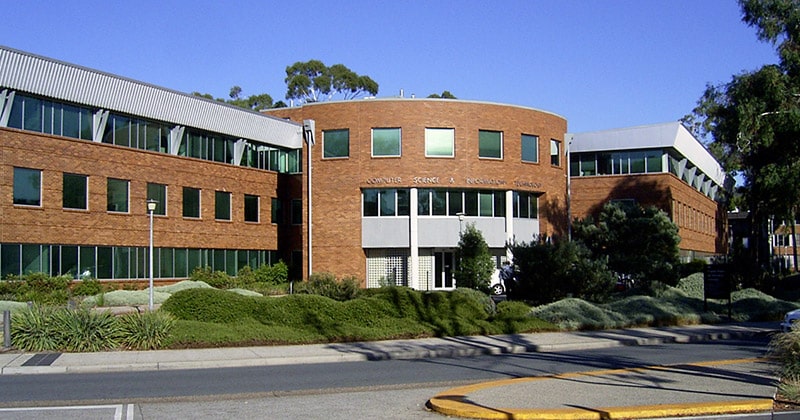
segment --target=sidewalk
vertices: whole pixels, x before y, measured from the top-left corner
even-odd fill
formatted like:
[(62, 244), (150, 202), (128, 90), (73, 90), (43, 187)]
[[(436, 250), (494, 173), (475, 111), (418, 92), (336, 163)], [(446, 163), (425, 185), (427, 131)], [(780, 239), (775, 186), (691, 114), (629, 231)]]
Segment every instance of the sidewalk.
[[(478, 418), (571, 418), (641, 418), (748, 411), (767, 412), (771, 410), (776, 381), (773, 367), (758, 359), (600, 371), (486, 382), (452, 389), (431, 397), (430, 408), (447, 415)], [(633, 345), (650, 345), (664, 343), (685, 343), (750, 337), (777, 331), (778, 323), (743, 323), (739, 324), (707, 325), (580, 332), (566, 332), (396, 340), (369, 342), (284, 346), (265, 346), (232, 348), (82, 353), (0, 353), (0, 375), (185, 369), (258, 366), (463, 356), (533, 352), (551, 352)]]

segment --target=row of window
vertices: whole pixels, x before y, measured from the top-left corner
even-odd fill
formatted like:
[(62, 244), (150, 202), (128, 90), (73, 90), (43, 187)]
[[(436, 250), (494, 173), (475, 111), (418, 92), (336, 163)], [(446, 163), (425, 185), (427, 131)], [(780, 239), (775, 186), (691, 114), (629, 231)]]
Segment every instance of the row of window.
[[(101, 279), (140, 279), (149, 277), (149, 250), (145, 247), (125, 247), (27, 244), (1, 244), (0, 249), (0, 276), (4, 278), (40, 272), (53, 276), (67, 275), (73, 278), (91, 277)], [(195, 268), (211, 267), (215, 271), (222, 271), (233, 276), (246, 265), (254, 269), (265, 264), (273, 264), (278, 262), (278, 251), (172, 248), (154, 248), (153, 258), (154, 278), (187, 278)]]
[[(463, 215), (477, 217), (506, 217), (506, 191), (439, 189), (418, 189), (417, 194), (417, 216), (452, 216)], [(410, 216), (410, 189), (363, 189), (362, 194), (363, 209), (362, 215), (366, 217)], [(538, 218), (538, 195), (528, 192), (513, 191), (513, 217), (520, 218)]]
[[(371, 151), (372, 157), (400, 157), (402, 153), (402, 128), (372, 128), (371, 133)], [(425, 157), (455, 157), (455, 128), (425, 128)], [(348, 129), (323, 130), (323, 158), (347, 158), (350, 154), (350, 134)], [(502, 131), (479, 130), (477, 139), (478, 143), (478, 154), (479, 158), (503, 159), (503, 145), (504, 137)], [(539, 137), (535, 135), (522, 134), (520, 138), (521, 148), (521, 160), (524, 162), (539, 163)], [(561, 145), (560, 141), (553, 139), (550, 143), (550, 164), (560, 166)]]
[(599, 152), (575, 153), (570, 155), (570, 172), (571, 176), (618, 175), (623, 174), (652, 173), (663, 173), (663, 150), (649, 150), (614, 152)]
[[(93, 120), (96, 109), (33, 97), (16, 92), (14, 98), (8, 123), (8, 127), (79, 139), (93, 140)], [(170, 134), (175, 125), (112, 113), (110, 112), (103, 132), (98, 140), (104, 143), (170, 154)], [(185, 129), (177, 151), (177, 155), (231, 164), (236, 164), (235, 144), (241, 140), (232, 137), (195, 129)], [(301, 150), (276, 148), (259, 142), (244, 140), (244, 145), (239, 165), (285, 173), (301, 173)]]
[[(13, 177), (13, 203), (17, 205), (42, 206), (42, 170), (26, 168), (15, 167)], [(81, 174), (63, 173), (62, 180), (62, 208), (74, 210), (88, 210), (89, 195), (88, 182), (89, 176)], [(130, 180), (106, 178), (106, 210), (110, 212), (126, 213), (130, 212)], [(191, 187), (182, 187), (182, 216), (186, 218), (201, 218), (201, 189)], [(232, 221), (232, 192), (214, 191), (214, 216), (216, 220)], [(167, 216), (167, 185), (147, 182), (147, 199), (158, 202), (153, 214)], [(260, 196), (250, 194), (243, 194), (243, 221), (256, 223), (260, 222)], [(271, 200), (271, 223), (281, 223), (283, 218), (280, 202), (276, 197)], [(302, 201), (292, 200), (292, 224), (302, 224)]]

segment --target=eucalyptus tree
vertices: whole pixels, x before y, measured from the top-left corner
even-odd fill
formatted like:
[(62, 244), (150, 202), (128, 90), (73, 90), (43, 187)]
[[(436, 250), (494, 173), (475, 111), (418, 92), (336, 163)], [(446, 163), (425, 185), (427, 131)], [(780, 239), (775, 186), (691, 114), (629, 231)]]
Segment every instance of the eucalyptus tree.
[(287, 88), (286, 99), (302, 102), (317, 102), (332, 99), (335, 95), (339, 94), (346, 100), (355, 98), (365, 94), (374, 95), (378, 93), (378, 84), (368, 76), (359, 75), (342, 64), (335, 64), (329, 67), (319, 60), (310, 60), (306, 62), (298, 62), (286, 67), (286, 76), (285, 81)]
[[(800, 0), (739, 0), (744, 22), (755, 28), (759, 39), (776, 47), (780, 63), (764, 65), (759, 69), (734, 75), (729, 82), (717, 85), (708, 85), (692, 114), (684, 117), (684, 123), (701, 138), (710, 138), (709, 150), (717, 157), (730, 175), (739, 176), (745, 181), (742, 189), (744, 200), (754, 222), (754, 237), (763, 241), (767, 218), (773, 217), (790, 222), (794, 236), (796, 215), (800, 198)], [(763, 242), (753, 248), (764, 250), (768, 245)]]

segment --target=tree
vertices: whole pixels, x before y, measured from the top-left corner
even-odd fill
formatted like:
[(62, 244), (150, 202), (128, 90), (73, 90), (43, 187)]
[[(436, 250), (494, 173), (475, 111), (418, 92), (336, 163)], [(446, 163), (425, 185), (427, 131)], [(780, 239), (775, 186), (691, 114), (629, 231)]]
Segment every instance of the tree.
[(251, 95), (245, 98), (241, 98), (242, 88), (238, 86), (233, 86), (230, 90), (229, 95), (230, 99), (215, 98), (210, 94), (203, 94), (199, 92), (192, 92), (192, 95), (202, 97), (208, 99), (226, 103), (235, 106), (256, 111), (271, 108), (273, 107), (273, 100), (271, 96), (265, 93), (256, 95)]
[(345, 100), (353, 99), (363, 94), (375, 95), (378, 91), (378, 84), (367, 76), (359, 75), (342, 64), (336, 64), (329, 67), (319, 60), (312, 60), (305, 62), (298, 62), (286, 67), (286, 76), (285, 80), (287, 87), (286, 99), (291, 99), (303, 102), (318, 102), (324, 100), (330, 100), (335, 94), (341, 94)]
[(441, 93), (441, 95), (439, 94), (434, 93), (429, 95), (428, 98), (432, 98), (453, 99), (457, 99), (452, 93), (447, 90), (446, 90)]
[[(757, 70), (733, 76), (730, 82), (718, 85), (709, 85), (691, 115), (684, 117), (684, 123), (701, 138), (710, 136), (712, 141), (709, 148), (720, 161), (729, 174), (744, 177), (743, 198), (754, 222), (753, 238), (764, 238), (768, 218), (773, 217), (791, 222), (793, 235), (800, 196), (800, 0), (740, 0), (744, 22), (756, 28), (759, 39), (776, 45), (781, 62), (776, 65), (766, 65)], [(752, 248), (761, 255), (752, 255), (763, 263), (770, 247), (763, 241)]]
[(675, 285), (679, 279), (680, 258), (678, 245), (680, 240), (677, 227), (669, 218), (666, 213), (654, 207), (644, 208), (637, 206), (622, 206), (616, 203), (608, 203), (603, 207), (596, 223), (592, 217), (576, 221), (573, 225), (573, 238), (582, 243), (590, 250), (593, 259), (606, 259), (609, 269), (619, 274), (630, 275), (636, 285), (647, 291), (652, 288), (653, 282), (657, 281), (669, 285)]
[(468, 223), (465, 230), (461, 235), (456, 252), (457, 266), (454, 271), (454, 276), (457, 286), (467, 288), (474, 289), (488, 293), (489, 289), (491, 276), (494, 270), (495, 266), (487, 244), (484, 239), (482, 233), (477, 229), (473, 223)]
[(580, 242), (564, 240), (558, 237), (551, 237), (540, 235), (528, 243), (515, 243), (509, 246), (517, 272), (517, 283), (510, 298), (525, 300), (537, 305), (553, 302), (570, 296), (597, 302), (605, 301), (613, 289), (614, 278), (606, 266), (605, 259), (593, 259), (588, 249)]

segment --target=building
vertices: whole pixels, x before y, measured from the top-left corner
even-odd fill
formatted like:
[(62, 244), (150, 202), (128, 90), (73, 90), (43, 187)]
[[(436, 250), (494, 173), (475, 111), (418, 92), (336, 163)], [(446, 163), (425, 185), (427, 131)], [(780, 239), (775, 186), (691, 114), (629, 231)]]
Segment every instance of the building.
[(53, 275), (89, 275), (101, 279), (126, 280), (148, 278), (149, 219), (145, 200), (158, 200), (154, 218), (154, 276), (160, 279), (186, 278), (194, 268), (208, 266), (234, 275), (240, 267), (291, 259), (294, 251), (301, 251), (299, 218), (294, 226), (290, 220), (293, 198), (299, 207), (299, 177), (303, 139), (301, 125), (132, 80), (6, 48), (0, 46), (0, 273), (2, 277), (40, 271)]
[(718, 162), (689, 131), (677, 122), (610, 130), (570, 134), (569, 139), (571, 217), (578, 218), (597, 215), (604, 204), (610, 201), (634, 203), (644, 206), (654, 206), (666, 212), (679, 228), (681, 254), (684, 259), (705, 258), (726, 254), (728, 233), (725, 206), (723, 202), (726, 176)]
[(481, 231), (499, 267), (507, 257), (506, 243), (531, 241), (538, 234), (567, 235), (570, 217), (589, 216), (609, 200), (624, 200), (662, 207), (681, 228), (681, 248), (688, 258), (724, 252), (725, 220), (717, 201), (725, 177), (716, 161), (677, 123), (602, 132), (567, 135), (567, 119), (551, 112), (513, 105), (449, 99), (391, 98), (315, 103), (258, 113), (0, 46), (0, 273), (3, 277), (41, 271), (51, 275), (89, 276), (104, 280), (127, 281), (148, 278), (150, 218), (145, 202), (158, 201), (153, 218), (154, 278), (165, 281), (187, 278), (193, 269), (205, 266), (234, 275), (243, 267), (286, 261), (295, 280), (322, 272), (364, 280), (364, 288), (396, 283), (425, 291), (456, 287), (452, 272), (461, 231), (471, 224)]
[(306, 151), (308, 167), (304, 172), (304, 234), (310, 257), (304, 272), (325, 272), (365, 279), (367, 288), (389, 283), (425, 290), (453, 288), (454, 251), (458, 244), (460, 232), (469, 222), (481, 231), (498, 265), (506, 258), (505, 244), (509, 241), (530, 241), (536, 233), (550, 234), (566, 231), (566, 167), (564, 143), (566, 119), (553, 113), (517, 106), (461, 100), (398, 98), (312, 103), (299, 107), (268, 110), (267, 114), (299, 122), (313, 120), (316, 144)]

